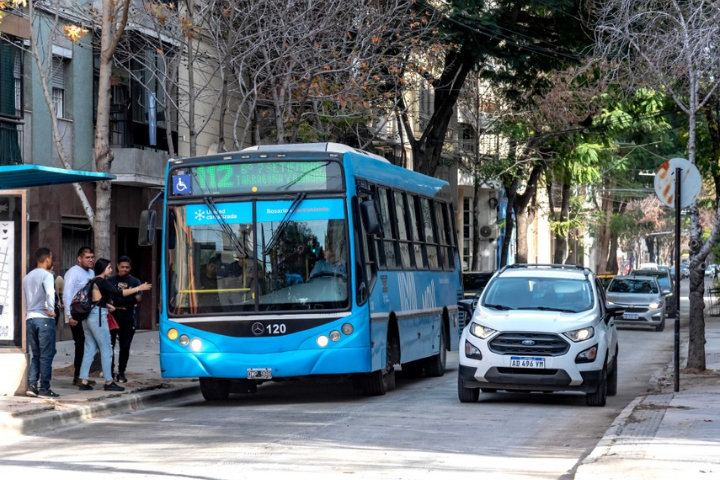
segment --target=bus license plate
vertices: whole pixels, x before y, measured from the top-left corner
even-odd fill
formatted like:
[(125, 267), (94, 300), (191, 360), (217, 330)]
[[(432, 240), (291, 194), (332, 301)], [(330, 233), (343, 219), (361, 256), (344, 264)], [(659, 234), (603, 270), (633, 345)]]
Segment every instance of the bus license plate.
[(247, 379), (272, 379), (272, 368), (265, 368), (255, 369), (247, 368)]
[(545, 359), (541, 357), (511, 357), (510, 367), (528, 368), (545, 369)]

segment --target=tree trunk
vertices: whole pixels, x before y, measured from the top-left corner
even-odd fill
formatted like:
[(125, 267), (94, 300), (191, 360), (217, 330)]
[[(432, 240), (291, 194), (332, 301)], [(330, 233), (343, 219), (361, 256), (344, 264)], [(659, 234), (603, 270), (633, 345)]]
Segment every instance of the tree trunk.
[(701, 371), (706, 370), (705, 342), (706, 343), (705, 333), (704, 310), (705, 306), (704, 301), (704, 269), (697, 268), (693, 268), (691, 260), (690, 276), (689, 280), (690, 300), (689, 330), (688, 337), (689, 341), (687, 363), (687, 367)]
[(533, 212), (527, 212), (528, 206), (535, 196), (538, 182), (543, 172), (545, 165), (544, 161), (536, 161), (531, 172), (522, 195), (518, 195), (513, 205), (517, 230), (516, 235), (516, 263), (528, 263), (527, 229), (529, 222), (528, 213), (534, 218)]
[(505, 216), (505, 231), (501, 251), (500, 267), (505, 267), (508, 263), (510, 246), (512, 238), (514, 227), (513, 213), (514, 209), (514, 203), (517, 197), (515, 184), (513, 183), (506, 185), (505, 189), (507, 198), (507, 202)]
[(611, 234), (609, 253), (608, 259), (605, 271), (616, 274), (618, 273), (617, 253), (618, 243), (618, 238), (616, 234)]
[(609, 188), (606, 189), (606, 193), (603, 197), (601, 204), (602, 211), (605, 213), (605, 221), (599, 237), (600, 239), (598, 247), (598, 257), (596, 258), (595, 271), (602, 274), (602, 268), (608, 261), (611, 233), (611, 224), (613, 211), (614, 193), (615, 181), (611, 180), (608, 185)]
[[(567, 257), (567, 250), (569, 230), (570, 229), (564, 228), (557, 231), (555, 235), (555, 247), (553, 263), (562, 265)], [(565, 171), (563, 176), (564, 178), (562, 190), (561, 208), (559, 222), (564, 223), (568, 221), (571, 190), (571, 186), (568, 178), (569, 172)]]

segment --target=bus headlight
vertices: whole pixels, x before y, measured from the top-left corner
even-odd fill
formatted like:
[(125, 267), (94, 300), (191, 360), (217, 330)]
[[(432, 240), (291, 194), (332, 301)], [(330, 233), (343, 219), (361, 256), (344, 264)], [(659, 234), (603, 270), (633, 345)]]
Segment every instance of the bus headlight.
[(202, 346), (202, 342), (200, 339), (196, 338), (191, 341), (190, 345), (193, 350), (196, 351), (200, 350)]
[(340, 332), (335, 330), (336, 331), (331, 331), (329, 336), (331, 341), (335, 342), (339, 341), (341, 336)]
[(173, 341), (177, 339), (178, 337), (178, 332), (176, 329), (172, 328), (167, 331), (167, 336), (169, 340)]
[(328, 345), (329, 340), (327, 336), (323, 335), (322, 335), (318, 337), (316, 341), (318, 346), (320, 347), (324, 347)]
[(346, 335), (349, 335), (353, 333), (354, 329), (352, 325), (348, 323), (344, 324), (343, 324), (341, 328), (342, 333)]
[(183, 346), (187, 346), (190, 342), (190, 340), (188, 336), (184, 334), (179, 337), (179, 343)]

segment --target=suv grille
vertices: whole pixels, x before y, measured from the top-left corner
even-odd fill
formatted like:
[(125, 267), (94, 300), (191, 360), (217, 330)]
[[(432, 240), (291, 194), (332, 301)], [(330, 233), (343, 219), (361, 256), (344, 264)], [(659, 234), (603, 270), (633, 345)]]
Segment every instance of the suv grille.
[[(489, 343), (489, 347), (492, 352), (499, 354), (530, 355), (559, 356), (565, 354), (569, 349), (570, 345), (559, 336), (555, 334), (532, 333), (526, 332), (519, 332), (515, 333), (502, 333), (495, 338)], [(524, 345), (523, 341), (533, 341), (534, 345)]]

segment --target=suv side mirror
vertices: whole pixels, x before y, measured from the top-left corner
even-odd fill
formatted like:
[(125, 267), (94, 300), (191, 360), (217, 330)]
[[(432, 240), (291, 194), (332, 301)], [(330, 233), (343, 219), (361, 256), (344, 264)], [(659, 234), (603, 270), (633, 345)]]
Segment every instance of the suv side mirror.
[(612, 317), (616, 317), (621, 316), (625, 314), (625, 309), (626, 308), (615, 305), (606, 305), (606, 308), (608, 316)]
[(367, 200), (360, 203), (360, 208), (363, 224), (368, 235), (376, 235), (382, 233), (382, 227), (379, 220), (379, 217), (375, 203), (373, 200)]
[(153, 210), (145, 210), (141, 212), (138, 242), (139, 246), (151, 246), (154, 244), (156, 233), (156, 212)]
[(671, 290), (663, 290), (662, 293), (664, 296), (668, 296), (672, 295), (672, 294)]

